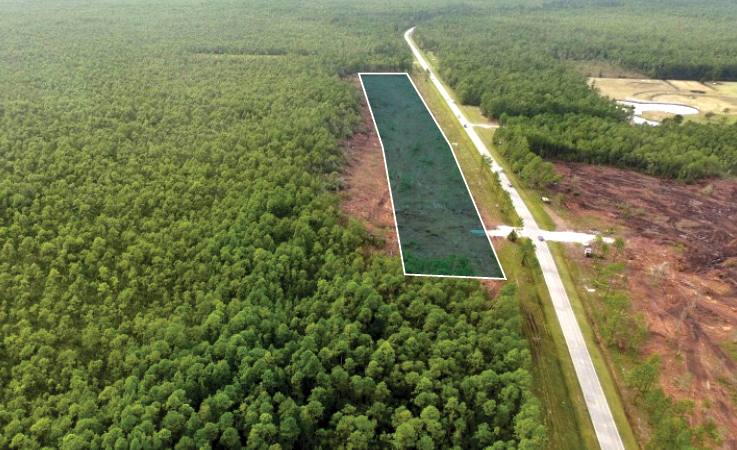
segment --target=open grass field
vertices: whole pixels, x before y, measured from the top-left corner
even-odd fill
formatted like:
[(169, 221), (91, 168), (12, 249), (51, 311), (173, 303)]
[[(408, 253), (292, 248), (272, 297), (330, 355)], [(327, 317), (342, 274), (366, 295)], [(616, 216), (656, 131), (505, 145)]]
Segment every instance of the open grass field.
[(481, 111), (481, 107), (466, 105), (461, 105), (461, 108), (471, 122), (475, 124), (487, 124), (491, 125), (496, 123), (492, 122), (489, 118), (485, 117)]
[[(729, 123), (737, 122), (737, 82), (730, 82), (704, 83), (693, 81), (617, 78), (589, 78), (589, 83), (597, 89), (603, 95), (618, 100), (636, 100), (682, 104), (698, 108), (700, 112), (694, 115), (683, 116), (685, 119), (704, 123), (706, 122), (725, 121)], [(653, 120), (661, 120), (667, 117), (672, 117), (673, 114), (658, 112), (643, 113), (643, 117)]]

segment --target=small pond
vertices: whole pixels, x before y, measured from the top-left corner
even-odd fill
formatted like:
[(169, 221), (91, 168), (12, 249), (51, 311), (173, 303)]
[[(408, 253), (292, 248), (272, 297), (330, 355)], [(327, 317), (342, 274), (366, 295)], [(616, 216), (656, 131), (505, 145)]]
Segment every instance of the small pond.
[(646, 119), (640, 116), (642, 113), (648, 111), (659, 111), (674, 114), (687, 115), (692, 114), (696, 114), (700, 111), (697, 108), (685, 105), (670, 103), (649, 102), (645, 103), (641, 102), (623, 101), (618, 101), (619, 104), (634, 107), (634, 114), (633, 121), (637, 124), (641, 124), (645, 123), (651, 125), (659, 125), (661, 122)]

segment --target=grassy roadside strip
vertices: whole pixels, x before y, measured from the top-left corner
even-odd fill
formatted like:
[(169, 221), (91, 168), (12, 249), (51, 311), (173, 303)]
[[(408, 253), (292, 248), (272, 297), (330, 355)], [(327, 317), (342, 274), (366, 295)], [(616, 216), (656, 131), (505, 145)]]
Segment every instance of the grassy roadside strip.
[[(590, 323), (574, 285), (569, 266), (564, 259), (565, 249), (558, 244), (552, 244), (551, 249), (575, 313), (585, 338), (604, 391), (626, 448), (631, 450), (640, 448), (627, 417), (622, 401), (607, 362), (596, 343)], [(544, 287), (544, 281), (541, 273), (531, 280), (536, 291), (542, 291), (542, 295), (538, 293), (539, 304), (537, 308), (542, 315), (542, 321), (550, 330), (557, 349), (557, 357), (560, 361), (559, 367), (565, 374), (565, 381), (568, 385), (569, 397), (581, 406), (577, 408), (578, 424), (585, 423), (587, 428), (581, 433), (581, 439), (592, 438), (593, 442), (587, 440), (585, 448), (598, 448), (590, 419), (583, 399), (558, 321), (552, 306), (548, 291)], [(523, 187), (512, 171), (510, 167), (492, 145), (493, 129), (476, 129), (478, 133), (520, 194), (541, 228), (555, 231), (555, 224), (545, 211), (538, 192)], [(510, 280), (515, 281), (513, 268), (520, 260), (495, 243), (501, 261)], [(455, 120), (457, 127), (462, 126), (452, 114), (432, 83), (426, 82), (432, 94), (442, 102), (443, 109)], [(551, 444), (560, 445), (555, 441), (566, 432), (551, 426)], [(528, 312), (533, 303), (522, 296), (524, 309)], [(548, 384), (544, 374), (537, 372), (536, 379)], [(441, 80), (444, 86), (457, 102), (454, 92)], [(547, 364), (538, 358), (537, 370)], [(531, 343), (535, 343), (534, 332), (528, 333)], [(524, 286), (520, 282), (520, 291), (528, 290), (530, 286)], [(546, 401), (549, 415), (554, 415), (549, 406), (550, 401)], [(551, 446), (551, 448), (576, 448), (566, 446), (562, 447)], [(547, 393), (543, 393), (538, 397), (545, 398)], [(576, 386), (571, 386), (571, 379)], [(423, 93), (426, 97), (430, 94)]]
[[(525, 317), (524, 330), (529, 340), (533, 354), (533, 376), (535, 381), (534, 392), (541, 401), (545, 423), (549, 431), (549, 450), (585, 450), (598, 448), (598, 444), (579, 384), (569, 354), (540, 270), (532, 271), (521, 266), (518, 246), (496, 238), (494, 245), (508, 279), (517, 283), (520, 291), (521, 307)], [(481, 171), (481, 162), (478, 153), (457, 119), (452, 113), (433, 84), (420, 73), (412, 77), (449, 140), (459, 143), (455, 151), (474, 197), (479, 202), (496, 201), (490, 193), (495, 192), (492, 185), (495, 181), (486, 170)], [(484, 178), (482, 184), (475, 183), (473, 175), (480, 173)], [(507, 218), (504, 223), (513, 223)], [(514, 218), (519, 219), (515, 212)]]
[[(503, 169), (535, 219), (539, 227), (544, 230), (552, 231), (556, 230), (556, 226), (554, 222), (545, 210), (541, 201), (541, 194), (537, 191), (529, 188), (521, 183), (517, 178), (508, 162), (501, 156), (492, 144), (492, 139), (495, 129), (485, 129), (477, 128), (476, 131), (486, 145), (490, 152)], [(531, 201), (534, 197), (535, 201)]]
[(464, 176), (471, 190), (472, 196), (484, 218), (492, 221), (484, 220), (484, 224), (489, 228), (494, 228), (499, 225), (521, 226), (521, 221), (508, 196), (503, 190), (490, 170), (484, 169), (480, 162), (480, 155), (458, 120), (453, 114), (433, 85), (421, 74), (414, 74), (413, 80), (417, 86), (451, 144)]
[(580, 449), (599, 449), (598, 442), (573, 365), (540, 268), (530, 269), (521, 264), (521, 257), (518, 245), (507, 243), (499, 248), (499, 254), (505, 268), (508, 279), (517, 283), (519, 287), (522, 312), (525, 318), (524, 329), (530, 343), (533, 356), (533, 376), (535, 380), (534, 392), (542, 402), (546, 426), (549, 430), (549, 449), (563, 449), (567, 450)]
[(570, 301), (573, 311), (576, 316), (601, 384), (626, 449), (640, 449), (639, 445), (626, 413), (616, 381), (613, 364), (603, 356), (599, 342), (594, 333), (592, 326), (593, 318), (581, 300), (577, 286), (573, 280), (581, 278), (579, 268), (566, 257), (567, 251), (564, 243), (548, 241), (548, 244), (554, 259)]
[[(530, 210), (538, 225), (542, 229), (551, 231), (556, 229), (556, 225), (547, 213), (539, 200), (534, 202), (530, 201), (532, 197), (539, 199), (540, 197), (536, 191), (528, 189), (521, 184), (512, 171), (511, 167), (492, 145), (492, 137), (495, 129), (476, 128), (476, 132), (484, 142), (495, 160), (499, 163), (518, 192)], [(431, 67), (437, 78), (456, 103), (471, 121), (477, 120), (478, 110), (470, 111), (469, 107), (462, 105), (454, 91), (450, 86), (445, 83), (436, 70), (437, 58), (433, 55), (420, 50), (420, 52)], [(444, 101), (432, 83), (428, 83), (437, 97), (444, 103)], [(444, 110), (446, 110), (456, 123), (461, 124), (458, 120), (452, 113), (446, 105)], [(470, 138), (463, 132), (464, 137), (470, 142)], [(414, 77), (415, 80), (424, 77)], [(475, 148), (472, 143), (470, 148)], [(418, 70), (419, 73), (419, 66), (415, 66)]]
[[(454, 91), (438, 76), (438, 79), (448, 92), (457, 105), (466, 116), (466, 117), (471, 123), (478, 124), (484, 124), (491, 123), (489, 119), (482, 114), (481, 107), (465, 105), (460, 102), (458, 97)], [(436, 68), (438, 60), (433, 52), (423, 51), (422, 53), (427, 62), (433, 67), (437, 77), (438, 74)]]

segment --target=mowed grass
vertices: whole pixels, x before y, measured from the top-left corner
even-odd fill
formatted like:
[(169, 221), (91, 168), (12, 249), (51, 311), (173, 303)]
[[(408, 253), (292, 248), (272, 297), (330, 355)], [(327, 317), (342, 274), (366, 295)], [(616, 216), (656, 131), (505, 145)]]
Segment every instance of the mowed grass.
[(688, 116), (687, 115), (686, 120), (687, 120), (699, 123), (719, 123), (729, 125), (737, 123), (737, 114), (723, 115), (717, 115), (709, 117), (705, 116), (707, 115), (700, 114)]
[(602, 95), (619, 100), (627, 98), (634, 98), (636, 94), (640, 94), (650, 92), (662, 92), (674, 89), (664, 81), (660, 80), (641, 79), (619, 78), (589, 78), (589, 84), (597, 89)]
[[(582, 301), (584, 287), (581, 281), (587, 278), (582, 275), (578, 266), (567, 254), (568, 249), (564, 243), (547, 241), (553, 256), (580, 328), (583, 335), (611, 411), (626, 449), (640, 449), (635, 434), (631, 426), (615, 381), (614, 369), (600, 351), (600, 343), (591, 326), (593, 319), (593, 311), (586, 307)], [(578, 279), (579, 283), (573, 281)]]
[(489, 119), (490, 118), (485, 117), (481, 111), (481, 108), (476, 106), (460, 105), (462, 110), (465, 114), (469, 121), (473, 124), (496, 124)]
[(731, 96), (737, 98), (737, 82), (717, 82), (717, 85), (712, 85), (717, 91), (722, 93), (725, 95)]
[[(602, 95), (618, 100), (629, 99), (682, 104), (698, 108), (700, 113), (692, 115), (685, 115), (684, 119), (702, 123), (722, 121), (729, 123), (737, 122), (737, 82), (702, 83), (695, 81), (639, 79), (617, 78), (590, 78), (589, 83), (598, 89)], [(673, 114), (650, 112), (642, 116), (654, 120), (661, 120), (667, 117), (673, 117)]]

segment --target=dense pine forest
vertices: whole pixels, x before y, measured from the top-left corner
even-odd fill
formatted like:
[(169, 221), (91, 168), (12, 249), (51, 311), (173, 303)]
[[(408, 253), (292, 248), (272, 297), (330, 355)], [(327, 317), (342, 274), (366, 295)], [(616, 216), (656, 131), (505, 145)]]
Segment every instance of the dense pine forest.
[(496, 137), (497, 144), (511, 149), (506, 153), (520, 155), (520, 171), (534, 156), (628, 167), (653, 175), (690, 181), (700, 178), (734, 174), (737, 169), (737, 125), (684, 123), (677, 119), (666, 120), (662, 127), (633, 126), (628, 123), (627, 113), (589, 86), (584, 75), (574, 69), (577, 62), (601, 63), (636, 71), (650, 77), (704, 81), (737, 79), (737, 8), (732, 1), (697, 2), (689, 0), (659, 1), (620, 1), (574, 0), (560, 2), (477, 5), (468, 10), (435, 17), (419, 26), (416, 35), (417, 43), (437, 56), (441, 75), (456, 91), (463, 103), (479, 106), (486, 116), (499, 120), (508, 127)]
[[(523, 181), (539, 188), (557, 179), (545, 157), (613, 164), (682, 180), (733, 174), (737, 166), (737, 125), (666, 122), (659, 128), (631, 126), (626, 112), (596, 94), (573, 67), (577, 61), (603, 61), (659, 78), (737, 80), (737, 10), (730, 1), (657, 1), (417, 0), (398, 3), (389, 0), (247, 1), (35, 0), (1, 2), (0, 28), (0, 449), (291, 449), (296, 448), (543, 449), (547, 439), (538, 401), (531, 393), (530, 352), (523, 334), (517, 286), (510, 282), (494, 298), (475, 281), (404, 277), (400, 260), (373, 251), (376, 242), (338, 208), (344, 159), (342, 143), (361, 130), (360, 90), (352, 77), (359, 71), (412, 71), (412, 58), (401, 34), (415, 24), (417, 41), (438, 57), (441, 74), (463, 99), (504, 124), (494, 138)], [(662, 18), (655, 29), (637, 18), (656, 13)]]
[(509, 283), (494, 300), (477, 282), (404, 277), (399, 259), (369, 254), (371, 242), (360, 223), (348, 221), (337, 209), (339, 178), (344, 162), (340, 141), (360, 130), (359, 89), (347, 76), (359, 71), (408, 70), (412, 61), (400, 33), (419, 17), (429, 17), (441, 10), (314, 2), (295, 6), (291, 1), (178, 2), (4, 2), (0, 16), (0, 424), (0, 449), (34, 449), (373, 448), (541, 449), (546, 439), (538, 402), (530, 393), (530, 352), (522, 335), (516, 285)]

